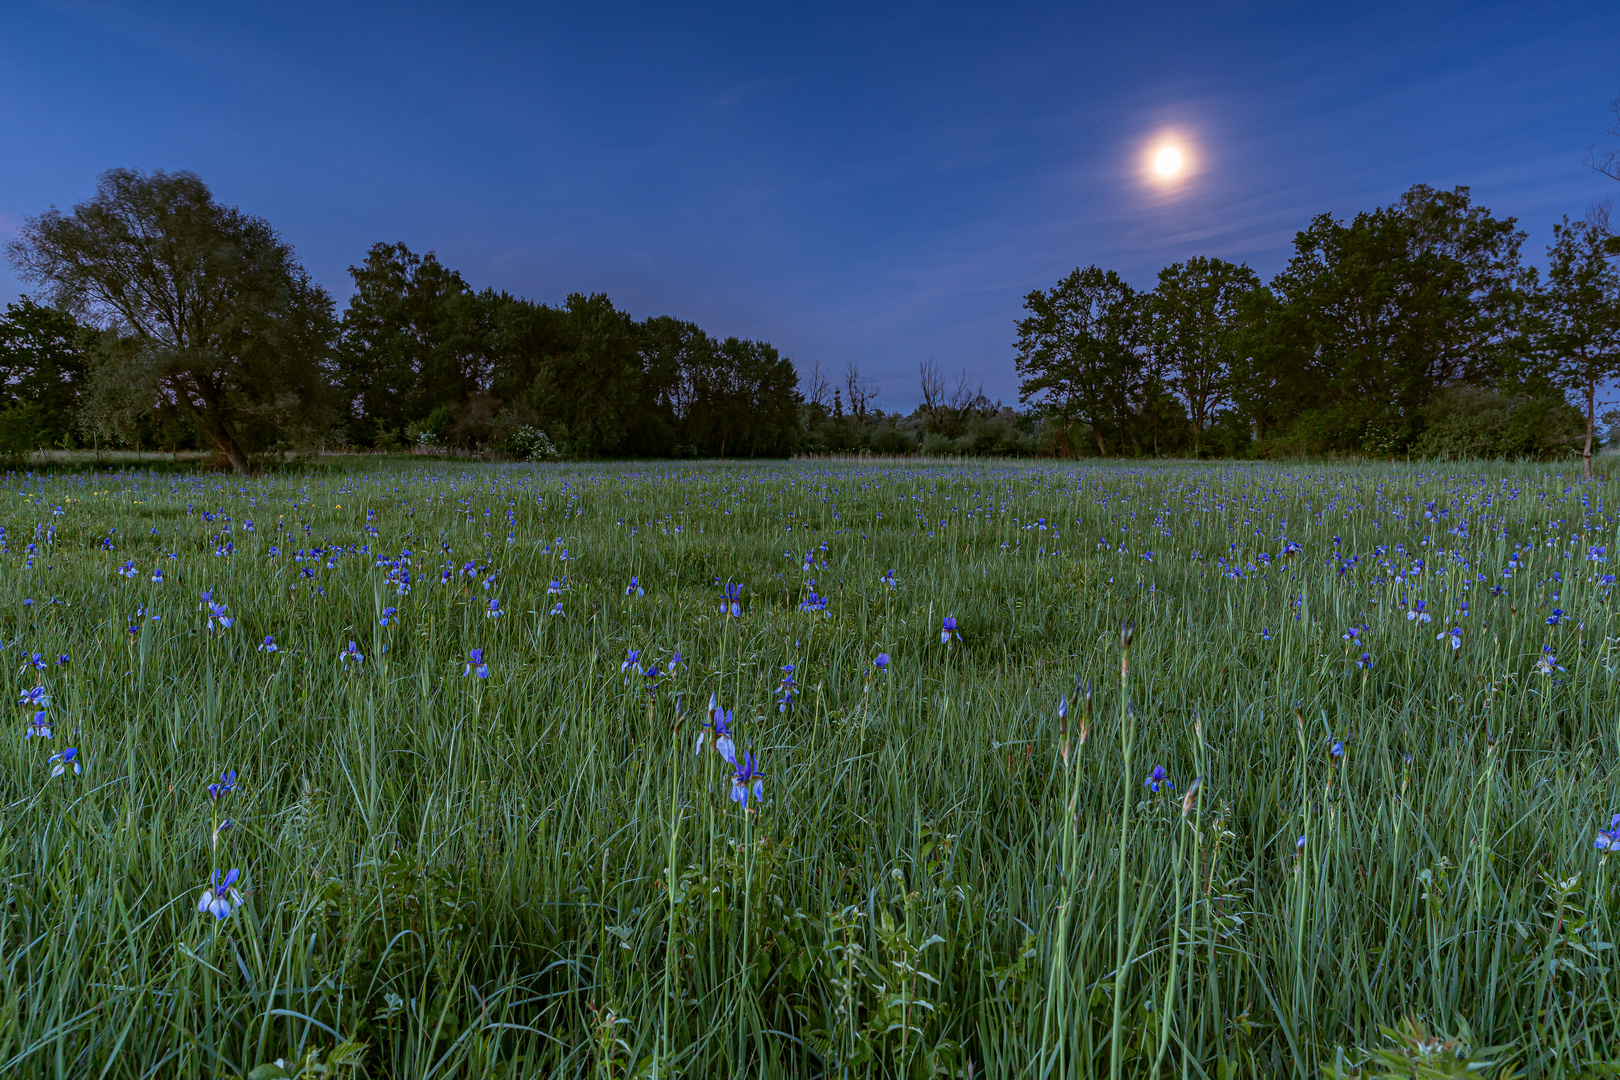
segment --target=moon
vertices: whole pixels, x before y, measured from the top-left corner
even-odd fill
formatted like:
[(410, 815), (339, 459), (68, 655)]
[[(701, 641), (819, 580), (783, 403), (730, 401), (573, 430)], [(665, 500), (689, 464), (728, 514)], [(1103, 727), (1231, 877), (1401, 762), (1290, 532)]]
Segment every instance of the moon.
[(1183, 164), (1183, 158), (1181, 152), (1173, 147), (1165, 147), (1157, 152), (1154, 158), (1154, 170), (1163, 177), (1171, 177), (1180, 172)]

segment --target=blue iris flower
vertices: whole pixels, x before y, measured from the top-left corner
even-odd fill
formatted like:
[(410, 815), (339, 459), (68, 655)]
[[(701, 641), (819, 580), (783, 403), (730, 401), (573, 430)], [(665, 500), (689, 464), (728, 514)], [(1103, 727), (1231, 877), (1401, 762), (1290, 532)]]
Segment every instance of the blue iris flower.
[(720, 707), (712, 694), (708, 711), (708, 719), (700, 730), (694, 753), (700, 753), (706, 740), (712, 735), (716, 752), (730, 764), (735, 764), (735, 755), (734, 744), (730, 729), (733, 713)]
[(46, 763), (55, 765), (50, 774), (52, 778), (63, 775), (70, 768), (75, 775), (81, 774), (82, 768), (77, 748), (68, 748), (49, 757)]
[(1600, 830), (1594, 842), (1594, 848), (1607, 852), (1612, 851), (1620, 851), (1620, 814), (1616, 814), (1611, 817), (1609, 830)]
[(1153, 793), (1158, 793), (1164, 788), (1173, 788), (1173, 783), (1167, 779), (1166, 769), (1161, 765), (1156, 765), (1153, 770), (1144, 781), (1144, 786), (1149, 788)]
[(229, 917), (233, 909), (243, 903), (243, 898), (234, 886), (240, 875), (239, 869), (231, 868), (221, 878), (221, 872), (217, 869), (212, 871), (209, 886), (205, 888), (200, 897), (197, 907), (198, 912), (213, 915), (218, 921)]
[(729, 582), (724, 586), (721, 610), (724, 616), (733, 618), (740, 617), (740, 598), (741, 586), (735, 583)]
[(339, 657), (346, 667), (352, 662), (363, 665), (365, 658), (358, 648), (357, 643), (353, 641), (348, 641), (346, 649), (340, 650)]
[(957, 627), (957, 622), (954, 616), (947, 616), (942, 619), (941, 643), (949, 645), (953, 638), (960, 642), (961, 637)]
[(776, 703), (780, 712), (785, 711), (793, 706), (797, 684), (794, 677), (795, 665), (789, 664), (782, 667), (783, 676), (780, 685), (780, 695)]
[(464, 672), (464, 677), (475, 673), (479, 679), (487, 679), (489, 675), (489, 669), (484, 660), (482, 648), (475, 648), (469, 651), (469, 661), (466, 665)]
[(745, 812), (751, 812), (748, 803), (750, 795), (756, 800), (763, 800), (763, 788), (762, 775), (758, 769), (755, 754), (751, 750), (745, 752), (741, 760), (734, 762), (735, 773), (730, 798), (739, 804)]
[(887, 671), (890, 661), (889, 653), (884, 652), (879, 654), (873, 661), (873, 666), (880, 671)]
[(237, 771), (233, 769), (222, 772), (220, 780), (207, 786), (207, 792), (211, 801), (216, 801), (221, 797), (234, 791), (237, 786)]

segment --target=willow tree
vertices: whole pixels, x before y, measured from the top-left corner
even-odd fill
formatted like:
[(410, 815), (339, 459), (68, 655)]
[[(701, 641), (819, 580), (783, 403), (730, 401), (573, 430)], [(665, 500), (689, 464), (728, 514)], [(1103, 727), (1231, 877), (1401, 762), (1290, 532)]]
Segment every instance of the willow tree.
[(196, 174), (116, 170), (102, 174), (95, 196), (65, 212), (54, 209), (27, 221), (7, 252), (20, 277), (42, 288), (49, 301), (130, 346), (106, 351), (100, 362), (118, 367), (113, 380), (129, 388), (132, 409), (173, 413), (191, 421), (237, 471), (248, 471), (254, 453), (295, 445), (314, 436), (331, 417), (331, 354), (335, 325), (332, 300), (310, 277), (293, 250), (265, 220), (219, 203)]

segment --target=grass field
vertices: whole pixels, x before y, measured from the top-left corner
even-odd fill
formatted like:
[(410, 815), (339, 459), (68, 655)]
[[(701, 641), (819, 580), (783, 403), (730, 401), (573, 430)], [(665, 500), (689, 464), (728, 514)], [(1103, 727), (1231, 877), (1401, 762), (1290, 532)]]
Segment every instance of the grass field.
[[(311, 475), (9, 474), (0, 490), (0, 654), (22, 700), (1, 764), (0, 1073), (50, 1077), (959, 1076), (963, 1077), (1473, 1075), (1614, 1075), (1620, 1052), (1610, 839), (1617, 755), (1611, 561), (1620, 562), (1612, 489), (1553, 472), (1497, 466), (1384, 467), (871, 465), (467, 466), (433, 463)], [(725, 713), (732, 764), (707, 728), (711, 695)]]

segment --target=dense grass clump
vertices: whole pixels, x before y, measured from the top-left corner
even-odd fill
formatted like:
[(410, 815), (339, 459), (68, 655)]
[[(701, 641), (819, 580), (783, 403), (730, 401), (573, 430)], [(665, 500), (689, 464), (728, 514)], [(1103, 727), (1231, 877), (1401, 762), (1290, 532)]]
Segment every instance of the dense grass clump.
[(1537, 1076), (1600, 1074), (1620, 1057), (1610, 836), (1617, 749), (1611, 560), (1620, 561), (1612, 492), (1565, 475), (1501, 468), (847, 466), (431, 467), (253, 479), (137, 473), (9, 476), (0, 509), (0, 633), (21, 704), (3, 757), (0, 1067), (7, 1075), (82, 1077), (306, 1076), (965, 1077), (1447, 1075), (1487, 1063)]

